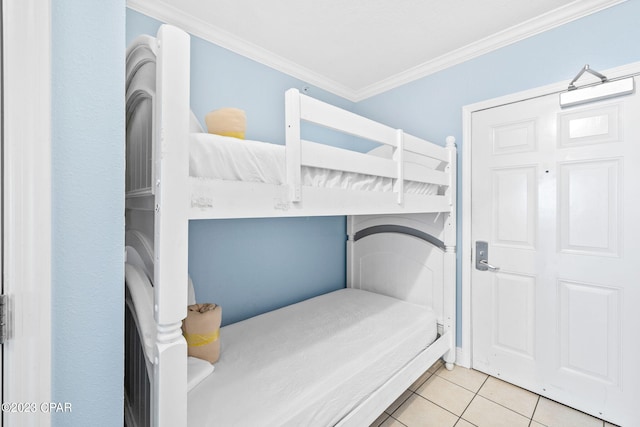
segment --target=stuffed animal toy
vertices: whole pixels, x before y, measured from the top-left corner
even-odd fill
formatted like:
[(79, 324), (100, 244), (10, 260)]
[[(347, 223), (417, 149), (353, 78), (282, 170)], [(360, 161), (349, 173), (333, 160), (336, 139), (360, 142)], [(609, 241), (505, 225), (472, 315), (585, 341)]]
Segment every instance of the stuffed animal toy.
[(246, 115), (243, 110), (236, 108), (223, 108), (209, 112), (205, 117), (205, 122), (209, 133), (225, 136), (233, 137), (241, 139), (245, 139), (246, 121)]

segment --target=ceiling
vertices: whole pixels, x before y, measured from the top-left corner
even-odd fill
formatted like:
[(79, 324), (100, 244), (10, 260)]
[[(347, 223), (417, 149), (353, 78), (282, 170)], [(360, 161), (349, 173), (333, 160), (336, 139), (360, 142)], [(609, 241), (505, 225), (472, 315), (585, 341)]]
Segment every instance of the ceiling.
[(353, 101), (358, 101), (549, 29), (619, 3), (623, 0), (351, 0), (127, 0), (128, 7), (165, 22), (176, 25), (195, 35)]

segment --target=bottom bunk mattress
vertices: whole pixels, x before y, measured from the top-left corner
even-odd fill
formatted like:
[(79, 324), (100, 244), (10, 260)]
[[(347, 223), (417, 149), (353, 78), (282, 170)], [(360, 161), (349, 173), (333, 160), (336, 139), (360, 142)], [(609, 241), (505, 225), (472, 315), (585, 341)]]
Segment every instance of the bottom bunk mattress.
[(338, 422), (437, 338), (436, 314), (430, 309), (385, 296), (357, 289), (343, 289), (221, 328), (221, 355), (214, 372), (188, 393), (188, 425), (195, 426), (331, 426)]

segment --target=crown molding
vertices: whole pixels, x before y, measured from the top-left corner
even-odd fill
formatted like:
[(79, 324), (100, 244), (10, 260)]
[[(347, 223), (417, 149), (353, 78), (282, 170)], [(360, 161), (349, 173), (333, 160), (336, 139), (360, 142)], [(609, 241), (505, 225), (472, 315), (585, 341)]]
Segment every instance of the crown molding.
[(357, 91), (354, 102), (358, 102), (368, 98), (395, 88), (475, 58), (530, 37), (544, 32), (626, 1), (628, 0), (577, 0), (565, 6), (561, 7), (490, 36), (436, 58)]
[(305, 83), (318, 87), (348, 100), (352, 100), (356, 95), (355, 91), (337, 82), (259, 46), (238, 37), (222, 29), (212, 25), (179, 9), (156, 0), (127, 0), (127, 7), (141, 13), (168, 24), (174, 25), (193, 35), (240, 55), (301, 80)]
[(274, 53), (237, 37), (196, 17), (185, 13), (178, 9), (156, 0), (127, 0), (127, 7), (166, 23), (175, 25), (196, 36), (260, 63), (351, 101), (358, 102), (493, 51), (621, 3), (628, 0), (578, 0), (468, 45), (361, 89), (350, 88)]

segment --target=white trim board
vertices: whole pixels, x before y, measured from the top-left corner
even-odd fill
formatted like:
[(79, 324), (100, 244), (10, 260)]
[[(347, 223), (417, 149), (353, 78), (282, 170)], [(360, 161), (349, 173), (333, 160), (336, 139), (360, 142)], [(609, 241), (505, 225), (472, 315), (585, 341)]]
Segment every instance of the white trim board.
[(163, 22), (175, 25), (196, 36), (284, 73), (354, 102), (360, 101), (419, 79), (538, 34), (621, 3), (628, 0), (578, 0), (518, 25), (512, 27), (390, 77), (360, 90), (354, 90), (263, 48), (238, 38), (227, 32), (202, 20), (185, 13), (160, 1), (152, 0), (127, 0), (127, 7)]
[[(4, 345), (4, 402), (34, 402), (38, 404), (51, 401), (51, 153), (51, 46), (50, 2), (37, 0), (11, 0), (3, 2), (4, 74), (4, 209), (4, 291), (9, 297), (9, 339)], [(2, 413), (4, 425), (45, 426), (51, 425), (50, 414), (45, 411), (37, 411), (26, 417), (21, 413)]]
[[(471, 332), (472, 328), (471, 317), (471, 273), (472, 265), (471, 214), (471, 161), (472, 113), (479, 111), (525, 100), (566, 91), (570, 80), (560, 82), (464, 106), (462, 110), (463, 116), (462, 173), (461, 179), (462, 201), (462, 225), (461, 229), (462, 239), (460, 249), (462, 264), (462, 322), (461, 345), (458, 349), (458, 363), (467, 367), (472, 367), (471, 355), (472, 351)], [(603, 71), (601, 72), (610, 79), (615, 79), (627, 76), (640, 74), (640, 61)]]

